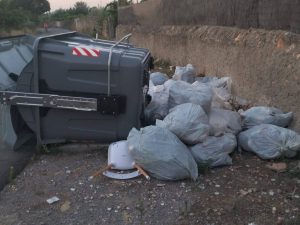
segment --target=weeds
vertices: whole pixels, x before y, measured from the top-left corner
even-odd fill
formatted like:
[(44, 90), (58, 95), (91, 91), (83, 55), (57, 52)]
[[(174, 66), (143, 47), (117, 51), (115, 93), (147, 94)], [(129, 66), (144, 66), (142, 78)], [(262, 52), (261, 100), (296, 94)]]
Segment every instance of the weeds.
[(205, 175), (209, 173), (210, 171), (210, 169), (209, 164), (199, 163), (198, 164), (198, 173), (201, 174)]
[(135, 208), (138, 210), (140, 218), (140, 222), (142, 222), (139, 224), (143, 224), (144, 215), (146, 211), (145, 204), (144, 206), (144, 201), (140, 198), (138, 202), (138, 203)]
[(186, 200), (184, 201), (184, 205), (183, 207), (179, 209), (180, 215), (181, 217), (182, 215), (183, 219), (187, 219), (187, 217), (188, 217), (191, 210), (191, 207), (188, 201)]
[(300, 216), (296, 216), (298, 217), (291, 219), (284, 223), (284, 225), (299, 225), (300, 223)]
[(9, 184), (14, 184), (14, 179), (16, 174), (15, 173), (15, 169), (12, 165), (9, 169), (9, 177), (8, 175)]
[(174, 68), (172, 68), (172, 66), (170, 62), (170, 61), (158, 59), (156, 59), (154, 63), (155, 65), (155, 69), (153, 70), (161, 72), (167, 74), (170, 78), (174, 73)]

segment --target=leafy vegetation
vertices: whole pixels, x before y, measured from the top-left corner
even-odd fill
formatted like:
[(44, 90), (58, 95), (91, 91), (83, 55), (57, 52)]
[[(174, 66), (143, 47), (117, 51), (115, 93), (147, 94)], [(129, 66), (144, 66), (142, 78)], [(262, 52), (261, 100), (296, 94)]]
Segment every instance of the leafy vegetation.
[(39, 22), (40, 16), (51, 10), (50, 9), (50, 5), (48, 0), (0, 0), (0, 30), (18, 29), (31, 26), (35, 23)]
[(92, 17), (97, 18), (97, 22), (100, 26), (106, 22), (112, 25), (113, 29), (117, 26), (118, 20), (118, 7), (126, 6), (134, 3), (132, 2), (143, 2), (147, 0), (134, 1), (132, 0), (114, 0), (106, 5), (104, 8), (100, 8), (94, 7), (90, 8), (85, 1), (79, 1), (74, 4), (74, 6), (68, 9), (60, 9), (50, 12), (51, 8), (48, 0), (0, 0), (0, 30), (21, 29), (27, 27), (39, 25), (45, 22), (58, 21), (68, 21), (76, 19), (74, 18), (87, 17)]

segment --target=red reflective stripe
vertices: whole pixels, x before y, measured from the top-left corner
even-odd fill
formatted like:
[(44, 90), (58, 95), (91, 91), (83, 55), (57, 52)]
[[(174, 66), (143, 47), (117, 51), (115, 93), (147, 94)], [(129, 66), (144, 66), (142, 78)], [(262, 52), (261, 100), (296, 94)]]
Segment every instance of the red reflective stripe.
[(98, 55), (93, 51), (91, 50), (93, 49), (88, 48), (87, 49), (93, 57), (98, 57)]
[(81, 55), (80, 51), (76, 48), (73, 48), (73, 53), (74, 51), (77, 56), (81, 56)]
[(92, 57), (92, 54), (86, 49), (84, 48), (80, 48), (88, 55), (86, 56)]
[(100, 50), (90, 49), (94, 52), (96, 52), (94, 53), (98, 55), (96, 56), (100, 56)]
[(72, 50), (72, 54), (78, 56), (82, 56), (95, 57), (99, 57), (101, 55), (101, 51), (97, 49), (86, 48), (82, 47), (74, 47)]

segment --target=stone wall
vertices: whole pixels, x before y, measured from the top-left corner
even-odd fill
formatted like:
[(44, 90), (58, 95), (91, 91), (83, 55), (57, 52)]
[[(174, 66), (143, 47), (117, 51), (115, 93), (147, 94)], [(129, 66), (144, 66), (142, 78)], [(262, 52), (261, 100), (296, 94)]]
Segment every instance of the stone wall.
[(276, 29), (280, 29), (300, 33), (300, 0), (148, 0), (147, 2), (119, 9), (119, 24), (126, 25), (136, 25), (158, 27), (164, 25), (198, 25), (227, 26), (243, 28), (253, 28)]

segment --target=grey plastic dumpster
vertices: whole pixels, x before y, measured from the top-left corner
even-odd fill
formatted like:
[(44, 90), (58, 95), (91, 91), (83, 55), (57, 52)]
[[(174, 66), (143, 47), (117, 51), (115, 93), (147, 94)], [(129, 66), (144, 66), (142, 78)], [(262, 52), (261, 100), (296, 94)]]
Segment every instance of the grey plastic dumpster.
[[(34, 38), (30, 36), (15, 36), (17, 37), (3, 38), (0, 39), (0, 91), (12, 91), (16, 90), (16, 81), (24, 68), (32, 61), (33, 55), (32, 47), (34, 42)], [(11, 149), (15, 146), (17, 139), (17, 134), (14, 129), (13, 125), (18, 123), (16, 115), (17, 111), (15, 107), (5, 104), (0, 106), (0, 141), (1, 149)]]
[[(110, 142), (126, 138), (131, 128), (135, 127), (139, 128), (143, 123), (146, 92), (149, 81), (149, 70), (151, 66), (151, 56), (148, 50), (134, 47), (130, 44), (124, 42), (129, 36), (118, 42), (95, 40), (75, 32), (70, 32), (61, 34), (34, 38), (29, 36), (14, 39), (5, 39), (2, 43), (7, 47), (0, 49), (0, 80), (7, 85), (0, 90), (0, 101), (4, 108), (3, 111), (7, 121), (11, 120), (13, 129), (17, 140), (8, 136), (4, 142), (19, 146), (30, 138), (30, 133), (36, 136), (38, 144), (58, 143), (69, 141), (79, 141)], [(20, 54), (13, 57), (11, 51), (15, 51)], [(4, 61), (9, 66), (2, 66)], [(12, 110), (6, 108), (12, 106)], [(15, 66), (19, 70), (14, 70)], [(4, 82), (12, 84), (8, 85)]]

